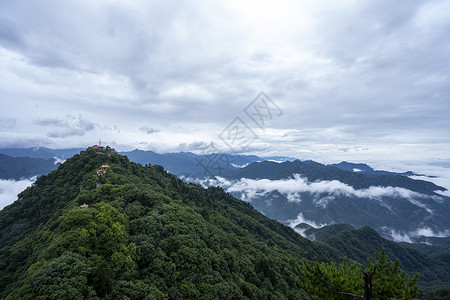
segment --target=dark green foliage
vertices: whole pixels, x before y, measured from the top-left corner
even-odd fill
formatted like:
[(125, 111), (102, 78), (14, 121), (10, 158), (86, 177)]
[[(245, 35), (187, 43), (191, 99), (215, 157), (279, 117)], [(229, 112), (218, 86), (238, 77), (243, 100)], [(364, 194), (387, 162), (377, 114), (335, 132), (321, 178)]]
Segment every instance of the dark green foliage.
[[(302, 260), (331, 262), (340, 260), (345, 255), (363, 263), (371, 252), (346, 253), (347, 249), (341, 249), (331, 242), (311, 242), (287, 227), (262, 215), (249, 204), (234, 198), (217, 187), (203, 188), (197, 185), (184, 183), (158, 166), (141, 166), (118, 154), (97, 153), (93, 150), (87, 150), (69, 159), (56, 170), (39, 178), (34, 186), (20, 193), (20, 200), (0, 211), (0, 298), (11, 299), (75, 299), (80, 298), (97, 299), (308, 299), (307, 294), (295, 285), (296, 263)], [(104, 164), (110, 165), (105, 176), (98, 178), (95, 172)], [(90, 205), (86, 210), (79, 207), (84, 203)], [(103, 183), (97, 188), (97, 182)]]
[(86, 209), (75, 208), (64, 214), (56, 220), (57, 228), (53, 230), (46, 230), (36, 244), (32, 245), (36, 256), (33, 263), (29, 268), (24, 279), (12, 284), (13, 292), (8, 296), (12, 298), (38, 297), (49, 297), (53, 299), (66, 299), (89, 298), (97, 296), (105, 296), (112, 291), (115, 278), (130, 278), (135, 274), (139, 257), (139, 248), (133, 243), (125, 244), (125, 238), (126, 218), (114, 208), (108, 204), (101, 202)]
[[(346, 259), (338, 266), (334, 263), (330, 264), (316, 262), (310, 265), (304, 260), (302, 265), (298, 265), (297, 268), (300, 278), (296, 280), (297, 285), (307, 291), (310, 295), (311, 299), (348, 299), (350, 293), (356, 296), (371, 295), (370, 299), (376, 300), (393, 299), (414, 299), (418, 293), (417, 283), (418, 275), (407, 278), (404, 272), (399, 267), (399, 261), (388, 261), (386, 253), (382, 250), (380, 254), (375, 254), (376, 260), (375, 264), (369, 261), (369, 265), (365, 270), (361, 264), (354, 263), (349, 265)], [(365, 280), (368, 283), (366, 288)]]
[(420, 299), (427, 300), (446, 300), (450, 299), (450, 287), (447, 283), (447, 285), (443, 284), (436, 284), (430, 287), (425, 287), (421, 288), (420, 293), (419, 295)]
[(302, 229), (306, 230), (303, 233), (306, 237), (312, 240), (320, 241), (324, 239), (325, 237), (330, 236), (334, 236), (338, 234), (343, 231), (352, 230), (354, 229), (351, 225), (347, 224), (336, 224), (320, 227), (322, 228), (315, 228), (307, 224), (303, 223), (296, 225), (296, 228), (300, 230)]
[(364, 228), (343, 231), (336, 235), (324, 237), (321, 242), (325, 243), (345, 254), (351, 260), (364, 263), (370, 253), (379, 252), (384, 249), (389, 257), (400, 258), (402, 268), (410, 274), (417, 272), (421, 273), (420, 283), (426, 285), (433, 281), (443, 281), (448, 282), (450, 273), (450, 260), (439, 260), (433, 257), (427, 256), (421, 253), (402, 246), (398, 243), (393, 242), (382, 238), (377, 232), (369, 227), (362, 227)]
[[(87, 150), (68, 160), (55, 171), (38, 179), (35, 185), (20, 194), (21, 200), (0, 211), (1, 236), (0, 241), (0, 298), (21, 299), (44, 297), (66, 299), (88, 298), (123, 299), (190, 299), (209, 298), (232, 299), (244, 298), (257, 299), (307, 299), (306, 293), (295, 287), (295, 264), (301, 256), (312, 260), (322, 253), (339, 256), (326, 246), (316, 245), (301, 237), (289, 228), (266, 218), (246, 203), (229, 196), (220, 188), (204, 189), (196, 185), (186, 184), (158, 167), (145, 167), (129, 162), (126, 157), (114, 154), (110, 156)], [(102, 164), (109, 164), (105, 177), (98, 178), (96, 172)], [(78, 207), (84, 203), (90, 205), (86, 210)], [(96, 181), (104, 183), (100, 188), (96, 188)], [(20, 225), (15, 235), (8, 234)]]

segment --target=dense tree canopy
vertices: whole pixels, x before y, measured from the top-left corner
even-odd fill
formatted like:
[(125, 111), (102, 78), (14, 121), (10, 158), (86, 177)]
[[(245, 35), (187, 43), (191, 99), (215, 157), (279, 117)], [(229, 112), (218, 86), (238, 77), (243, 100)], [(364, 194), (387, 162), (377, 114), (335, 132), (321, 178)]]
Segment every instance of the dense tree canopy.
[[(0, 298), (11, 299), (202, 299), (308, 299), (307, 291), (313, 294), (306, 286), (297, 286), (294, 281), (298, 277), (296, 264), (303, 259), (330, 263), (351, 255), (326, 242), (311, 242), (287, 227), (262, 215), (248, 204), (229, 195), (220, 188), (213, 187), (205, 189), (197, 185), (184, 183), (158, 166), (130, 163), (126, 157), (116, 154), (97, 153), (93, 150), (86, 150), (68, 160), (52, 173), (38, 178), (34, 186), (23, 191), (16, 202), (0, 211)], [(97, 171), (104, 164), (109, 166), (103, 176), (97, 176)], [(362, 267), (357, 265), (347, 265), (348, 270), (360, 271)], [(81, 204), (87, 204), (88, 208), (80, 208)]]
[(405, 272), (400, 269), (398, 259), (394, 262), (388, 260), (386, 253), (383, 248), (380, 254), (375, 254), (376, 260), (374, 264), (369, 260), (369, 265), (366, 269), (359, 263), (348, 264), (346, 258), (339, 266), (335, 263), (323, 263), (315, 262), (311, 265), (304, 260), (302, 264), (297, 266), (297, 270), (300, 276), (296, 281), (296, 284), (307, 291), (312, 299), (349, 299), (349, 296), (357, 298), (378, 300), (391, 299), (412, 299), (416, 297), (418, 293), (417, 281), (418, 279), (418, 274), (412, 277), (406, 278)]

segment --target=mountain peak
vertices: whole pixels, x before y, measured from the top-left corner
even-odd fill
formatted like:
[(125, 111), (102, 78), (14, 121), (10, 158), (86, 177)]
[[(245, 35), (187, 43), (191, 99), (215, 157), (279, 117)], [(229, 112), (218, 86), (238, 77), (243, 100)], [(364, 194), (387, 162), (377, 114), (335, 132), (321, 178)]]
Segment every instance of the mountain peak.
[[(204, 189), (196, 185), (185, 183), (158, 166), (135, 164), (120, 154), (100, 155), (93, 149), (88, 149), (68, 159), (54, 171), (38, 178), (34, 186), (27, 189), (19, 195), (19, 200), (0, 211), (0, 265), (11, 265), (2, 274), (0, 285), (0, 298), (44, 297), (48, 292), (65, 294), (68, 298), (84, 298), (88, 295), (112, 299), (124, 297), (141, 298), (135, 295), (158, 295), (163, 298), (169, 298), (176, 294), (184, 298), (212, 297), (258, 298), (276, 294), (278, 299), (304, 299), (304, 292), (295, 287), (295, 262), (300, 257), (315, 258), (317, 253), (328, 251), (330, 257), (338, 257), (339, 253), (328, 250), (324, 245), (313, 245), (289, 228), (265, 217), (246, 203), (232, 197), (219, 188)], [(70, 284), (75, 275), (79, 284)], [(269, 280), (270, 288), (266, 285), (264, 280)], [(21, 253), (20, 259), (13, 253)]]

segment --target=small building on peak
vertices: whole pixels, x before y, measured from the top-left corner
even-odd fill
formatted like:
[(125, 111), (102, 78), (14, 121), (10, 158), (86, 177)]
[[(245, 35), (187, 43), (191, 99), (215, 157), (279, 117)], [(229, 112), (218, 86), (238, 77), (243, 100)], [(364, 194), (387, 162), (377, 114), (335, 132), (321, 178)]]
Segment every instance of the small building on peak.
[(92, 149), (97, 151), (96, 154), (117, 154), (118, 152), (113, 148), (109, 146), (103, 147), (105, 146), (93, 145), (95, 146), (88, 147), (88, 149)]
[(91, 149), (99, 151), (103, 151), (105, 148), (102, 146), (95, 145), (88, 148)]
[(100, 177), (105, 175), (107, 171), (107, 170), (109, 167), (109, 165), (102, 165), (100, 169), (98, 170), (97, 171), (97, 176)]
[(88, 205), (84, 203), (81, 205), (80, 204), (80, 208), (83, 209), (87, 209), (89, 205)]

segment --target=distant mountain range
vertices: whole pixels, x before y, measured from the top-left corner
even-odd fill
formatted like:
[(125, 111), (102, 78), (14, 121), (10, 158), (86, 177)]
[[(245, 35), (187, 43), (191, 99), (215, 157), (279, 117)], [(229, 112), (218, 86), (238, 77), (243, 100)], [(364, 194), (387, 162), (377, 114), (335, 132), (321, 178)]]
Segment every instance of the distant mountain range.
[[(146, 165), (161, 165), (169, 172), (188, 181), (201, 183), (205, 186), (218, 185), (236, 197), (249, 202), (257, 209), (269, 217), (294, 227), (300, 223), (306, 222), (317, 227), (338, 223), (345, 223), (357, 228), (364, 226), (370, 226), (387, 238), (406, 241), (420, 241), (420, 235), (434, 236), (450, 236), (450, 198), (438, 193), (446, 189), (427, 181), (414, 180), (406, 176), (417, 175), (412, 172), (398, 173), (376, 170), (365, 164), (342, 162), (338, 164), (326, 165), (313, 161), (302, 161), (284, 157), (261, 157), (253, 155), (212, 154), (198, 155), (188, 152), (160, 154), (152, 151), (135, 150), (119, 153), (127, 156), (131, 161)], [(0, 179), (17, 179), (45, 174), (55, 169), (57, 160), (64, 160), (82, 149), (52, 149), (42, 148), (31, 148), (0, 149)]]
[(6, 155), (13, 157), (22, 157), (39, 158), (47, 160), (48, 159), (58, 158), (59, 159), (64, 160), (69, 158), (85, 149), (81, 148), (57, 149), (53, 149), (42, 147), (34, 147), (30, 148), (6, 148), (0, 149), (0, 153)]
[(267, 161), (254, 163), (244, 168), (228, 171), (223, 178), (211, 183), (221, 185), (224, 189), (237, 197), (250, 202), (254, 207), (269, 217), (294, 226), (305, 222), (318, 227), (329, 224), (346, 223), (355, 227), (370, 226), (386, 237), (399, 240), (413, 241), (413, 237), (423, 235), (450, 236), (450, 198), (439, 194), (444, 188), (427, 181), (415, 180), (403, 175), (384, 173), (367, 175), (360, 172), (345, 171), (335, 166), (329, 166), (310, 161), (304, 162), (297, 160), (292, 162), (275, 163)]
[(426, 176), (422, 174), (417, 174), (411, 171), (409, 171), (401, 173), (392, 172), (380, 170), (374, 170), (373, 168), (366, 164), (358, 163), (352, 163), (344, 161), (337, 164), (331, 164), (327, 166), (333, 166), (345, 171), (346, 171), (354, 172), (366, 175), (393, 175), (414, 176)]
[[(379, 233), (368, 227), (355, 229), (348, 225), (336, 225), (315, 229), (306, 224), (297, 224), (296, 231), (308, 231), (308, 236), (321, 242), (311, 241), (302, 237), (291, 229), (263, 215), (246, 202), (238, 200), (219, 187), (203, 188), (195, 184), (187, 183), (168, 173), (160, 166), (135, 164), (122, 155), (87, 149), (67, 160), (54, 171), (37, 179), (34, 185), (20, 193), (17, 200), (0, 211), (0, 298), (5, 299), (67, 299), (101, 298), (106, 299), (144, 299), (150, 296), (165, 299), (310, 299), (306, 293), (295, 285), (295, 280), (300, 277), (295, 268), (304, 258), (309, 262), (341, 262), (343, 258), (364, 264), (383, 248), (391, 259), (399, 258), (401, 267), (409, 276), (419, 271), (421, 290), (427, 284), (449, 289), (450, 263), (447, 247), (443, 243), (437, 256), (430, 249), (414, 249), (382, 238)], [(256, 177), (258, 168), (267, 164), (298, 171), (301, 166), (318, 176), (321, 170), (312, 168), (310, 164), (297, 161), (289, 163), (254, 163), (237, 171)], [(274, 174), (285, 174), (272, 166)], [(107, 170), (99, 175), (99, 169), (104, 166)], [(268, 185), (276, 180), (263, 179)], [(333, 167), (323, 166), (341, 172), (346, 172)]]
[(396, 187), (400, 187), (429, 195), (436, 195), (435, 191), (445, 191), (445, 188), (438, 186), (433, 183), (427, 181), (410, 179), (406, 176), (395, 173), (387, 172), (389, 174), (375, 175), (368, 176), (358, 172), (352, 172), (341, 169), (332, 165), (324, 165), (316, 162), (296, 160), (292, 162), (275, 163), (270, 161), (256, 162), (246, 167), (235, 170), (229, 170), (223, 175), (228, 179), (242, 179), (240, 178), (278, 180), (291, 178), (294, 174), (298, 174), (308, 179), (309, 182), (324, 181), (338, 181), (346, 184), (356, 189), (361, 189), (368, 188), (372, 186), (380, 186), (384, 187), (389, 186)]
[(200, 178), (221, 174), (227, 169), (238, 169), (239, 167), (247, 165), (256, 161), (261, 161), (266, 159), (251, 155), (212, 154), (202, 155), (198, 155), (189, 152), (169, 153), (159, 154), (152, 151), (136, 150), (128, 152), (120, 152), (120, 154), (125, 155), (132, 161), (143, 165), (148, 164), (155, 164), (163, 166), (168, 171), (177, 176), (184, 176)]
[(29, 157), (13, 157), (2, 154), (0, 154), (0, 179), (11, 179), (15, 180), (26, 179), (36, 176), (44, 175), (56, 169), (57, 167), (54, 159), (33, 158)]
[[(222, 176), (224, 172), (231, 170), (235, 170), (249, 165), (254, 162), (270, 161), (277, 162), (293, 161), (297, 158), (280, 156), (262, 157), (253, 155), (211, 154), (199, 155), (189, 152), (165, 153), (160, 154), (150, 150), (140, 150), (136, 149), (131, 151), (123, 151), (119, 154), (126, 155), (131, 161), (143, 164), (155, 164), (163, 166), (166, 170), (177, 176), (201, 178), (215, 176)], [(62, 161), (73, 156), (83, 150), (83, 148), (52, 149), (44, 147), (33, 147), (29, 148), (1, 148), (0, 153), (10, 157), (22, 157), (49, 160)], [(375, 170), (366, 164), (358, 164), (346, 162), (340, 162), (342, 163), (327, 165), (336, 167), (342, 170), (367, 175), (406, 175), (404, 176), (419, 175), (410, 171), (402, 173), (398, 173), (379, 170)], [(324, 166), (314, 161), (309, 160), (303, 162), (310, 164)], [(30, 171), (31, 176), (41, 175), (46, 173)], [(0, 172), (0, 178), (6, 178), (3, 172)], [(44, 162), (36, 160), (35, 162), (40, 164)], [(48, 172), (56, 168), (49, 168)], [(11, 178), (20, 178), (15, 175)]]
[[(295, 160), (295, 158), (273, 156), (275, 157), (260, 157), (253, 155), (212, 154), (199, 155), (189, 152), (167, 153), (160, 154), (152, 151), (137, 150), (120, 152), (121, 155), (126, 155), (131, 161), (139, 163), (143, 165), (150, 164), (162, 165), (166, 170), (177, 176), (193, 177), (200, 178), (217, 175), (221, 175), (225, 170), (232, 169), (237, 169), (257, 161), (263, 161), (267, 160), (280, 161)], [(45, 166), (46, 173), (34, 167), (28, 171), (26, 176), (30, 176), (42, 175), (56, 169), (56, 165), (52, 167), (48, 167), (48, 161), (62, 161), (73, 156), (83, 150), (82, 148), (58, 149), (53, 149), (42, 147), (37, 147), (33, 148), (14, 148), (0, 149), (0, 154), (11, 157), (8, 164), (4, 165), (11, 169), (9, 172), (0, 170), (0, 178), (7, 179), (11, 178), (16, 179), (23, 177), (22, 173), (15, 172), (14, 163), (18, 165), (29, 162), (28, 158), (33, 158), (34, 164)]]

